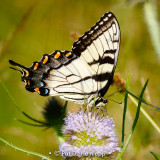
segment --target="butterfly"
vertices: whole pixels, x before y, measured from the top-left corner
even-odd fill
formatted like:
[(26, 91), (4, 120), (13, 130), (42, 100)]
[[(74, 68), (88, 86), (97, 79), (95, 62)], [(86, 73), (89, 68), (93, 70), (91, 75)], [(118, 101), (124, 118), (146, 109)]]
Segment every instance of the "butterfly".
[[(11, 65), (19, 67), (21, 70), (15, 69), (22, 73), (21, 79), (25, 82), (25, 87), (28, 91), (32, 92), (36, 91), (39, 95), (44, 96), (59, 96), (63, 99), (77, 103), (83, 104), (87, 103), (91, 107), (94, 103), (96, 107), (106, 105), (108, 101), (101, 97), (103, 97), (107, 91), (112, 81), (117, 62), (119, 52), (120, 44), (120, 30), (118, 22), (116, 18), (113, 13), (107, 11), (100, 19), (91, 29), (83, 34), (78, 40), (74, 42), (71, 51), (64, 50), (66, 51), (57, 50), (50, 54), (44, 54), (41, 60), (35, 62), (29, 67), (27, 67), (10, 60), (9, 61)], [(11, 67), (12, 69), (16, 68)]]

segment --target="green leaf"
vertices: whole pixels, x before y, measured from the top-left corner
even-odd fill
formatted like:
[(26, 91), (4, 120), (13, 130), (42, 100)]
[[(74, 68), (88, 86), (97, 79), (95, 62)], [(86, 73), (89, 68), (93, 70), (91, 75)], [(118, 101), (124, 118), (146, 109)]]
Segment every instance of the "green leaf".
[(135, 95), (126, 89), (122, 88), (124, 87), (119, 86), (120, 88), (129, 94), (133, 97), (147, 105), (148, 105), (153, 108), (160, 112), (160, 107), (155, 106), (151, 104), (142, 98), (139, 97)]
[[(128, 93), (127, 92), (125, 93), (124, 104), (123, 116), (122, 127), (122, 137), (121, 148), (123, 148), (124, 143), (124, 139), (125, 125), (125, 120), (127, 108), (127, 103)], [(128, 91), (129, 85), (129, 74), (128, 74), (126, 82), (126, 87)]]
[(156, 160), (160, 160), (160, 155), (159, 155), (154, 152), (150, 151), (150, 153), (154, 156)]
[[(138, 121), (140, 110), (141, 102), (143, 101), (139, 101), (138, 104), (137, 111), (135, 116), (134, 123), (133, 123), (131, 131), (126, 141), (126, 142), (123, 147), (121, 151), (116, 158), (116, 160), (120, 160), (126, 149), (130, 141), (134, 131), (137, 123)], [(147, 86), (149, 80), (147, 80), (142, 90), (140, 95), (140, 99), (142, 99), (144, 92)]]

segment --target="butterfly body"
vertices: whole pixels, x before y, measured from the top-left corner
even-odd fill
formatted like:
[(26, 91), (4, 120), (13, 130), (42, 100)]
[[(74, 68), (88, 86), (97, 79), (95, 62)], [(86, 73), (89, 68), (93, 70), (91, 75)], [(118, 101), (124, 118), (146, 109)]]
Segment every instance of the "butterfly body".
[(98, 103), (105, 104), (108, 102), (99, 98), (104, 96), (110, 85), (112, 80), (116, 65), (118, 57), (120, 40), (120, 31), (118, 23), (112, 12), (108, 12), (88, 31), (77, 40), (73, 45), (71, 51), (63, 51), (57, 50), (50, 54), (45, 54), (40, 61), (34, 62), (31, 67), (26, 67), (14, 62), (10, 60), (10, 63), (15, 66), (17, 66), (21, 69), (22, 77), (22, 81), (24, 81), (26, 86), (25, 86), (28, 91), (35, 92), (43, 96), (59, 96), (64, 99), (67, 100), (82, 104), (87, 103), (90, 107), (94, 102), (98, 107)]

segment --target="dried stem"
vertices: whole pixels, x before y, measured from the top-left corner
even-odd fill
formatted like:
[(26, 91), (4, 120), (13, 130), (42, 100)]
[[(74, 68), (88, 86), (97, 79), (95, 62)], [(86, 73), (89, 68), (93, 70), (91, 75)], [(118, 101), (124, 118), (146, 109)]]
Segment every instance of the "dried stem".
[(0, 57), (8, 48), (8, 47), (12, 41), (19, 33), (23, 31), (26, 25), (27, 21), (29, 18), (33, 10), (36, 6), (37, 2), (33, 2), (35, 3), (31, 4), (25, 13), (17, 26), (13, 32), (9, 33), (7, 37), (5, 42), (0, 46)]

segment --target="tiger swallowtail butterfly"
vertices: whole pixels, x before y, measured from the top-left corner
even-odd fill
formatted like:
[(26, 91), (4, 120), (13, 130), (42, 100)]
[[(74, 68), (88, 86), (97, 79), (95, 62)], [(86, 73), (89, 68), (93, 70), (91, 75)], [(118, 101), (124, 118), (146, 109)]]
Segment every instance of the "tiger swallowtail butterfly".
[(59, 96), (66, 100), (72, 101), (76, 103), (84, 104), (86, 103), (91, 107), (95, 102), (95, 106), (105, 105), (108, 102), (102, 98), (107, 91), (112, 81), (117, 62), (120, 44), (120, 30), (118, 22), (116, 18), (113, 13), (107, 11), (100, 19), (91, 29), (83, 34), (78, 40), (74, 42), (71, 51), (64, 51), (56, 50), (51, 54), (47, 54), (43, 55), (42, 59), (33, 63), (31, 67), (26, 67), (15, 62), (9, 59), (10, 64), (18, 67), (22, 70), (18, 70), (22, 73), (22, 79), (25, 83), (25, 87), (28, 91), (32, 92), (36, 92), (43, 96)]

